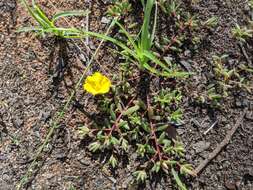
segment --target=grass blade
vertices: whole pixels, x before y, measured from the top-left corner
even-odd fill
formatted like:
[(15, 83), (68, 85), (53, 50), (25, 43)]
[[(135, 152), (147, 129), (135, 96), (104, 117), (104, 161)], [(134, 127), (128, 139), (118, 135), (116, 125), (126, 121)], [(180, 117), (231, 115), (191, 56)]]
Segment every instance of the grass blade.
[(42, 28), (38, 27), (24, 27), (19, 29), (15, 32), (21, 33), (22, 32), (41, 32), (44, 30)]
[(135, 49), (137, 50), (138, 48), (132, 37), (130, 35), (120, 23), (116, 21), (116, 25), (119, 26), (122, 31), (126, 36), (131, 44), (134, 48)]
[(115, 49), (108, 47), (107, 46), (108, 49), (117, 54), (118, 54), (127, 59), (131, 62), (136, 64), (136, 60), (133, 59), (125, 53), (121, 51), (119, 51)]
[(38, 19), (42, 19), (40, 20), (45, 24), (42, 26), (49, 27), (54, 27), (53, 23), (50, 21), (42, 9), (40, 9), (40, 7), (35, 4), (34, 5), (34, 9), (35, 9), (34, 11), (36, 14)]
[(147, 63), (146, 63), (142, 65), (145, 69), (154, 74), (159, 76), (163, 76), (163, 74), (159, 71), (152, 67)]
[(171, 69), (159, 60), (155, 55), (148, 51), (144, 51), (143, 53), (148, 59), (152, 61), (156, 64), (160, 66), (161, 68), (165, 70), (166, 71), (161, 72), (153, 68), (146, 62), (143, 65), (144, 67), (153, 73), (155, 73), (161, 76), (172, 78), (174, 77), (179, 78), (183, 78), (188, 76), (192, 73), (185, 72), (175, 71)]
[(116, 39), (108, 36), (102, 35), (104, 34), (94, 33), (96, 32), (83, 31), (84, 34), (87, 35), (95, 37), (102, 39), (106, 41), (112, 42), (114, 44), (118, 46), (124, 50), (136, 59), (138, 60), (138, 57), (134, 51), (129, 48), (123, 43)]
[(55, 21), (63, 17), (74, 16), (85, 16), (89, 14), (91, 12), (88, 10), (84, 11), (66, 11), (55, 14), (52, 19), (52, 23), (55, 23)]
[(151, 43), (154, 41), (155, 35), (156, 30), (157, 20), (158, 9), (157, 2), (155, 2), (155, 9), (154, 22), (152, 32), (151, 39)]
[[(60, 28), (52, 27), (54, 28), (49, 28), (45, 29), (45, 32), (49, 33), (54, 32), (64, 32), (64, 34), (72, 34), (77, 35), (77, 34), (81, 37), (90, 36), (98, 38), (102, 40), (108, 41), (118, 46), (124, 50), (136, 59), (138, 59), (138, 58), (135, 52), (126, 46), (125, 44), (118, 40), (114, 38), (107, 36), (103, 34), (101, 34), (94, 32), (87, 31), (81, 30), (79, 30), (75, 28)], [(65, 36), (64, 36), (62, 37), (67, 37)]]
[(140, 45), (142, 51), (147, 50), (149, 50), (150, 49), (152, 44), (151, 40), (150, 31), (149, 33), (150, 18), (152, 10), (154, 4), (154, 0), (147, 0), (147, 2), (145, 6), (144, 19), (142, 29)]
[(34, 11), (29, 5), (26, 0), (22, 0), (20, 1), (24, 4), (28, 11), (31, 16), (42, 26), (44, 26), (43, 20), (42, 22), (41, 19), (39, 19)]
[(154, 54), (149, 51), (144, 51), (143, 53), (146, 58), (147, 56), (147, 58), (155, 63), (165, 70), (169, 72), (172, 71), (167, 67), (169, 66), (167, 66), (158, 59)]

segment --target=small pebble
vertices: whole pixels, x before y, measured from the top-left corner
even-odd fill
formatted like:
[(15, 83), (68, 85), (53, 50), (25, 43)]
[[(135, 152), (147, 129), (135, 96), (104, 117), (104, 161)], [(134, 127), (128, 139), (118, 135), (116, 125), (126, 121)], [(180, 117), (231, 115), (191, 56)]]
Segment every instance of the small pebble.
[(108, 24), (110, 21), (111, 20), (105, 17), (102, 17), (101, 23), (106, 24)]
[(202, 141), (200, 141), (198, 142), (194, 144), (193, 143), (193, 147), (197, 153), (201, 153), (202, 152), (210, 147), (210, 142)]

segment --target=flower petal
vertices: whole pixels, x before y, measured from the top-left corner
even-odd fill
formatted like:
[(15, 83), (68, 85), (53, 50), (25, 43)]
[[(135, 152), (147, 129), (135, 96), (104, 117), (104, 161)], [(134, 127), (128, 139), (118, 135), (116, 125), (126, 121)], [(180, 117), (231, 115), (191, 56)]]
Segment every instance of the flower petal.
[(110, 89), (111, 85), (111, 84), (110, 80), (106, 77), (103, 77), (102, 81), (101, 82), (101, 86), (100, 93), (108, 93)]
[(83, 87), (85, 90), (93, 95), (102, 94), (108, 93), (110, 89), (111, 85), (111, 81), (105, 76), (98, 72), (96, 72), (92, 75), (87, 77), (83, 86)]
[(96, 91), (90, 83), (85, 83), (83, 86), (85, 90), (93, 95), (96, 95), (98, 93), (97, 90)]

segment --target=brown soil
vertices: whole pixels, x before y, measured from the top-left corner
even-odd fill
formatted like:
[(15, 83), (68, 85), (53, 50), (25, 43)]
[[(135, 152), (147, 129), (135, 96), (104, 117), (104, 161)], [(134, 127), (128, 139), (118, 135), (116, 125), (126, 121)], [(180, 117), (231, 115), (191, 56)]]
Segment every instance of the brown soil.
[[(29, 25), (32, 21), (18, 1), (12, 0), (0, 0), (0, 190), (16, 189), (15, 187), (27, 170), (35, 151), (44, 140), (53, 117), (56, 112), (64, 105), (86, 64), (85, 60), (89, 55), (83, 43), (76, 41), (63, 41), (52, 38), (41, 39), (33, 34), (21, 34), (14, 32), (20, 27)], [(202, 189), (206, 190), (227, 189), (253, 190), (253, 94), (239, 90), (232, 93), (222, 104), (222, 109), (215, 109), (207, 105), (201, 106), (194, 103), (192, 97), (196, 94), (203, 92), (212, 79), (209, 74), (212, 67), (210, 63), (212, 55), (228, 54), (230, 67), (235, 67), (239, 64), (248, 64), (238, 44), (231, 36), (230, 31), (236, 22), (244, 26), (250, 16), (250, 11), (245, 0), (204, 0), (191, 7), (185, 0), (185, 5), (189, 11), (197, 14), (202, 21), (211, 16), (219, 16), (219, 26), (209, 33), (202, 31), (200, 35), (206, 38), (204, 43), (193, 53), (189, 55), (186, 48), (180, 58), (190, 63), (194, 74), (185, 86), (184, 111), (184, 125), (178, 128), (178, 134), (185, 144), (187, 161), (196, 166), (222, 141), (227, 133), (235, 123), (238, 116), (247, 108), (247, 113), (245, 118), (228, 145), (203, 171), (198, 177), (185, 180), (189, 189)], [(72, 186), (79, 189), (176, 189), (169, 179), (163, 178), (157, 182), (150, 181), (144, 186), (131, 185), (132, 175), (132, 169), (136, 155), (129, 156), (130, 164), (113, 171), (104, 166), (103, 160), (99, 160), (87, 150), (87, 143), (79, 138), (77, 134), (77, 127), (88, 121), (81, 108), (89, 108), (90, 113), (96, 109), (90, 106), (95, 100), (80, 89), (60, 126), (56, 131), (38, 163), (37, 169), (25, 188), (38, 190), (42, 189), (53, 190), (71, 189)], [(101, 1), (92, 1), (91, 6), (92, 13), (89, 19), (90, 30), (102, 32), (106, 31), (106, 25), (101, 23), (101, 19), (105, 15), (106, 5)], [(117, 62), (109, 53), (105, 44), (94, 65), (93, 71), (98, 69), (112, 77)], [(89, 3), (81, 0), (52, 0), (53, 4), (60, 10), (73, 10), (89, 8)], [(48, 14), (54, 14), (54, 8), (45, 0), (39, 0), (38, 3), (42, 5)], [(252, 62), (253, 56), (252, 40), (245, 46), (245, 50)], [(81, 18), (70, 19), (72, 25), (85, 26), (85, 19)], [(90, 47), (93, 51), (99, 42), (90, 39)], [(203, 134), (214, 122), (218, 123), (207, 135)], [(75, 44), (79, 46), (81, 50)]]

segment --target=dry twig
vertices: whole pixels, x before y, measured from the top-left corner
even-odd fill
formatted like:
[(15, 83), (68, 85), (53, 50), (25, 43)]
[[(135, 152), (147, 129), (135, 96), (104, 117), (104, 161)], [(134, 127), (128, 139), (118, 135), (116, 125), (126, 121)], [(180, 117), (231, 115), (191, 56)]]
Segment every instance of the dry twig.
[(239, 45), (244, 56), (249, 66), (252, 66), (252, 62), (249, 57), (242, 43), (239, 43)]
[(198, 174), (207, 166), (209, 162), (213, 160), (219, 153), (229, 142), (231, 139), (233, 135), (241, 124), (246, 113), (246, 111), (244, 111), (238, 118), (236, 123), (233, 127), (227, 134), (225, 138), (216, 148), (204, 161), (199, 164), (199, 165), (195, 170), (196, 174)]

